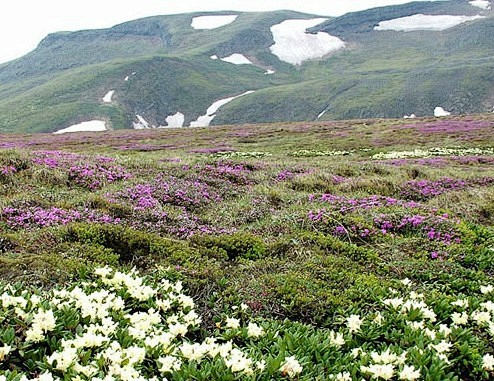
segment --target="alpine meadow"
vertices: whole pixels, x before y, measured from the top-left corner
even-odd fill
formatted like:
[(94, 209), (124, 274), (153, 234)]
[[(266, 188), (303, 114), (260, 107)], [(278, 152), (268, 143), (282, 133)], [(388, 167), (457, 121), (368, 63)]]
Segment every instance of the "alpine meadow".
[(229, 11), (157, 16), (127, 22), (107, 29), (48, 34), (32, 53), (0, 65), (0, 381), (175, 381), (292, 380), (317, 381), (388, 380), (465, 381), (494, 380), (494, 13), (488, 0), (418, 2), (370, 9), (333, 18), (288, 11), (258, 12)]

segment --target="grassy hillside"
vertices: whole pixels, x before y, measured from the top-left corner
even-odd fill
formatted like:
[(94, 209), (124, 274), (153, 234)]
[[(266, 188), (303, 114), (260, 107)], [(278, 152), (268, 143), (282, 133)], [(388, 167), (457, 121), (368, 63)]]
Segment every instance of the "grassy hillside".
[[(304, 122), (183, 129), (66, 134), (0, 135), (0, 297), (1, 338), (4, 351), (0, 371), (10, 381), (23, 374), (31, 378), (40, 373), (77, 376), (81, 372), (76, 363), (99, 375), (118, 374), (120, 368), (149, 377), (164, 375), (171, 380), (247, 380), (326, 379), (371, 380), (380, 365), (397, 380), (409, 371), (411, 379), (452, 380), (493, 379), (490, 357), (494, 352), (490, 330), (493, 321), (494, 175), (493, 114), (468, 117), (418, 119), (411, 121), (374, 119), (310, 123)], [(112, 368), (97, 360), (111, 348), (121, 355), (142, 351), (142, 355)], [(94, 345), (79, 347), (74, 355), (63, 342), (86, 339), (95, 328)], [(45, 294), (54, 287), (74, 288), (77, 284), (81, 288), (64, 297)], [(242, 352), (233, 352), (225, 346), (217, 356), (208, 337)], [(140, 271), (151, 289), (143, 287), (130, 268)], [(121, 296), (124, 310), (112, 307), (111, 296)], [(57, 298), (76, 304), (70, 308), (56, 308)], [(42, 312), (46, 323), (38, 338), (35, 332)], [(179, 363), (166, 369), (164, 355)], [(29, 296), (40, 293), (43, 309)], [(23, 308), (20, 299), (9, 299), (9, 295), (31, 300)], [(160, 336), (155, 347), (151, 338), (166, 333), (173, 336)], [(152, 326), (138, 325), (139, 315)], [(171, 334), (185, 323), (185, 332)], [(234, 353), (239, 357), (235, 367), (231, 361)], [(109, 318), (91, 317), (96, 311)], [(106, 265), (116, 270), (95, 270)], [(57, 324), (49, 325), (51, 312)], [(9, 288), (1, 284), (19, 284)]]
[[(185, 115), (185, 126), (203, 114), (215, 101), (255, 90), (253, 94), (238, 99), (220, 108), (211, 124), (251, 123), (381, 117), (399, 118), (407, 115), (430, 116), (437, 105), (457, 115), (492, 111), (494, 105), (492, 57), (494, 53), (492, 34), (494, 26), (494, 12), (481, 10), (462, 0), (436, 2), (417, 2), (356, 12), (326, 21), (308, 32), (326, 32), (340, 37), (347, 43), (345, 48), (319, 60), (305, 62), (298, 67), (281, 61), (268, 50), (274, 42), (270, 27), (287, 19), (317, 17), (289, 11), (257, 13), (222, 12), (208, 14), (238, 14), (237, 20), (223, 27), (210, 30), (196, 30), (191, 27), (192, 19), (201, 13), (166, 16), (156, 16), (121, 24), (109, 29), (59, 33), (48, 36), (34, 52), (0, 67), (0, 132), (51, 132), (86, 120), (103, 119), (111, 129), (131, 128), (139, 115), (153, 126), (165, 125), (166, 118), (179, 112)], [(405, 32), (373, 30), (380, 21), (418, 13), (429, 14), (480, 15), (485, 17), (446, 30)], [(254, 65), (237, 65), (209, 58), (214, 55), (222, 58), (235, 53), (245, 55)], [(115, 91), (113, 102), (105, 105), (102, 98), (110, 89)], [(276, 73), (264, 75), (268, 69)]]

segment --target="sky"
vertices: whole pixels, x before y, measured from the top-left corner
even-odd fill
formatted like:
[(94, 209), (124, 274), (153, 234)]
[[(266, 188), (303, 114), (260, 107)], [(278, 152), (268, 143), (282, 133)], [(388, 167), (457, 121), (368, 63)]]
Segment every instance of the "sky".
[(74, 31), (84, 29), (107, 28), (119, 23), (147, 16), (182, 13), (200, 11), (229, 10), (246, 11), (263, 11), (285, 9), (328, 16), (337, 16), (349, 12), (387, 5), (405, 3), (412, 0), (79, 0), (75, 1), (63, 0), (2, 0), (0, 7), (0, 63), (12, 60), (21, 56), (34, 49), (42, 38), (50, 33), (60, 31)]

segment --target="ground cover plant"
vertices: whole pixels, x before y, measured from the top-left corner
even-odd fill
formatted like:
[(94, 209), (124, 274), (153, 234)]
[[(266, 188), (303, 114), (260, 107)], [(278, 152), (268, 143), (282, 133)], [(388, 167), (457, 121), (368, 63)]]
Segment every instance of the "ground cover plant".
[(363, 380), (471, 380), (494, 379), (494, 230), (494, 164), (493, 115), (444, 119), (380, 120), (214, 127), (209, 129), (122, 131), (65, 135), (0, 135), (0, 380), (191, 380)]

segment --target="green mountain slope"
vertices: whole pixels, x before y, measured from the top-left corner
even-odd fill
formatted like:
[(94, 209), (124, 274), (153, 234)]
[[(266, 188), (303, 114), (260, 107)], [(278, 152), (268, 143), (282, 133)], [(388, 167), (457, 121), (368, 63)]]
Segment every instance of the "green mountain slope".
[[(288, 11), (257, 13), (221, 12), (158, 16), (127, 22), (108, 29), (55, 33), (46, 37), (34, 51), (18, 59), (0, 66), (0, 132), (50, 132), (81, 122), (95, 119), (104, 120), (108, 128), (117, 129), (131, 128), (142, 117), (151, 126), (164, 126), (167, 116), (183, 113), (186, 127), (199, 117), (216, 101), (240, 95), (248, 91), (254, 92), (234, 100), (217, 109), (211, 124), (222, 124), (378, 117), (402, 117), (413, 113), (419, 116), (432, 115), (435, 107), (440, 106), (455, 114), (492, 111), (494, 104), (494, 12), (473, 7), (465, 0), (417, 2), (402, 5), (377, 8), (333, 18), (309, 29), (309, 33), (328, 33), (345, 41), (345, 48), (320, 59), (305, 62), (297, 66), (282, 61), (269, 50), (274, 43), (272, 26), (291, 19), (311, 19), (317, 16)], [(378, 31), (373, 28), (382, 21), (417, 14), (483, 16), (442, 31)], [(197, 30), (191, 26), (192, 18), (205, 15), (238, 15), (233, 23), (214, 29)], [(223, 58), (234, 54), (241, 54), (251, 61), (252, 65), (237, 65), (213, 58)], [(103, 96), (114, 90), (111, 102), (103, 102)]]

